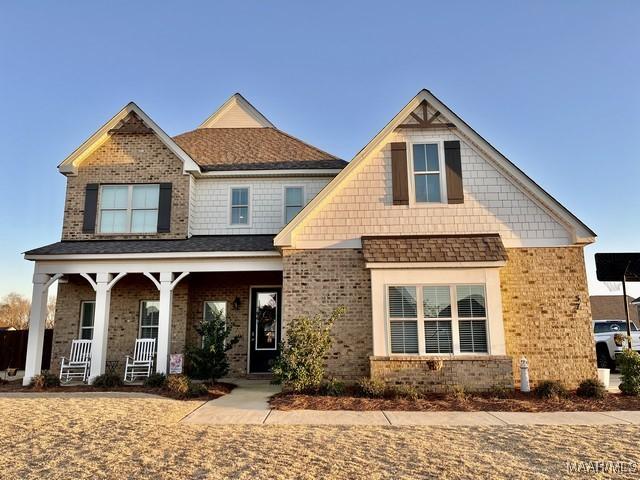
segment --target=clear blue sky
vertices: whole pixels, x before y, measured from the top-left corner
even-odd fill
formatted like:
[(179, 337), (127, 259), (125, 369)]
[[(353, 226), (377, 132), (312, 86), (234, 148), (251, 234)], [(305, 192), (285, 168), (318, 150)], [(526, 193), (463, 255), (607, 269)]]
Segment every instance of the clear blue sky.
[[(169, 135), (192, 129), (233, 93), (239, 91), (280, 128), (348, 160), (421, 88), (428, 88), (600, 235), (597, 244), (586, 249), (592, 292), (604, 291), (595, 281), (593, 255), (597, 251), (640, 251), (639, 193), (640, 165), (640, 1), (460, 2), (349, 2), (211, 1), (165, 2), (158, 1), (60, 2), (3, 1), (0, 10), (0, 296), (10, 291), (30, 293), (32, 264), (22, 259), (22, 251), (60, 240), (65, 182), (55, 166), (127, 102), (134, 99)], [(640, 296), (640, 285), (631, 292)]]

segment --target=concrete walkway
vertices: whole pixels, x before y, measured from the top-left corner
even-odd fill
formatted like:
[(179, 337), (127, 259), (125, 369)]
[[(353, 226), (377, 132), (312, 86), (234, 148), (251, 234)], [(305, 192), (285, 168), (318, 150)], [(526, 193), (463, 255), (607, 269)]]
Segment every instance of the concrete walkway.
[(452, 412), (374, 411), (351, 411), (341, 410), (327, 411), (305, 410), (282, 411), (269, 409), (269, 397), (279, 391), (279, 387), (272, 385), (267, 381), (247, 380), (228, 380), (239, 386), (229, 394), (206, 403), (183, 419), (182, 423), (215, 425), (228, 424), (240, 425), (246, 424), (314, 425), (389, 426), (475, 426), (498, 425), (603, 425), (640, 424), (640, 411), (580, 412)]

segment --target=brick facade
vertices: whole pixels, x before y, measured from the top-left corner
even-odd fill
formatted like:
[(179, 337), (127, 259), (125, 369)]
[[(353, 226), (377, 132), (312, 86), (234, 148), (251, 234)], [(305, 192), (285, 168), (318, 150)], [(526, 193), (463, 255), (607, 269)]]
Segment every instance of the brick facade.
[[(140, 304), (141, 300), (159, 300), (159, 292), (149, 279), (139, 274), (129, 274), (124, 277), (113, 287), (111, 295), (109, 329), (107, 344), (107, 361), (119, 361), (118, 371), (124, 371), (124, 360), (126, 355), (132, 355), (139, 328)], [(59, 372), (60, 356), (68, 356), (72, 340), (78, 338), (81, 302), (95, 300), (95, 293), (86, 280), (76, 275), (70, 275), (68, 283), (63, 283), (58, 286), (52, 354), (52, 371)], [(188, 285), (183, 281), (174, 289), (171, 334), (172, 340), (170, 353), (182, 353), (185, 345)]]
[[(282, 272), (222, 272), (218, 273), (204, 273), (192, 274), (189, 279), (189, 291), (187, 333), (187, 345), (196, 345), (201, 340), (194, 328), (203, 317), (204, 301), (227, 301), (227, 320), (232, 324), (232, 333), (240, 337), (239, 342), (228, 352), (229, 362), (231, 367), (230, 376), (241, 377), (247, 375), (247, 358), (249, 327), (250, 286), (278, 286), (282, 284)], [(232, 303), (236, 298), (240, 298), (240, 305), (238, 310), (232, 309)]]
[[(113, 135), (84, 161), (78, 167), (77, 176), (67, 176), (67, 183), (62, 240), (157, 238), (169, 239), (186, 238), (189, 219), (189, 176), (183, 174), (183, 163), (160, 140), (154, 133), (118, 133)], [(87, 234), (82, 232), (86, 184), (94, 183), (163, 183), (172, 182), (171, 231), (168, 233), (113, 235)]]
[(285, 336), (287, 322), (302, 315), (314, 316), (319, 313), (327, 317), (337, 306), (344, 305), (347, 310), (345, 317), (334, 326), (334, 343), (333, 348), (327, 359), (327, 375), (346, 380), (355, 380), (369, 375), (369, 357), (372, 353), (371, 285), (369, 272), (366, 268), (362, 251), (353, 249), (336, 249), (334, 250), (284, 250), (283, 255), (283, 309)]
[(581, 380), (596, 377), (596, 359), (590, 306), (584, 262), (583, 247), (576, 247), (508, 249), (508, 261), (501, 271), (501, 287), (506, 347), (507, 355), (512, 356), (514, 377), (519, 385), (519, 359), (524, 354), (529, 361), (530, 379), (534, 385), (544, 379), (555, 379), (563, 381), (568, 387), (576, 387)]
[(442, 359), (441, 369), (434, 369), (434, 358), (407, 356), (395, 356), (393, 357), (370, 357), (371, 378), (383, 380), (387, 385), (409, 384), (425, 392), (445, 393), (453, 387), (462, 387), (467, 391), (487, 391), (493, 388), (513, 388), (512, 363), (511, 358), (507, 356), (459, 357)]

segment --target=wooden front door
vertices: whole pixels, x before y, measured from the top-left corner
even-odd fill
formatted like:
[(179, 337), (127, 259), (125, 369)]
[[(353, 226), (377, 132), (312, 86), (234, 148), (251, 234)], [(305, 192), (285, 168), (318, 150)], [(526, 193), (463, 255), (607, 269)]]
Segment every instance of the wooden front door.
[(279, 353), (281, 338), (281, 287), (257, 287), (251, 289), (250, 321), (249, 373), (268, 373), (271, 369), (273, 362)]

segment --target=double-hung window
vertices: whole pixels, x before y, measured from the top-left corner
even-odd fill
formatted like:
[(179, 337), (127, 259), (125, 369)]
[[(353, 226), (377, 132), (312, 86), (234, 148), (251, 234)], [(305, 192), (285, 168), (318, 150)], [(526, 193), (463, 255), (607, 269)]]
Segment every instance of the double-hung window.
[(231, 225), (249, 225), (249, 187), (243, 187), (241, 188), (231, 188)]
[(154, 338), (157, 340), (158, 336), (159, 316), (159, 301), (142, 301), (140, 309), (139, 338)]
[(486, 298), (485, 285), (416, 285), (414, 286), (387, 286), (388, 304), (387, 312), (390, 337), (391, 354), (455, 354), (488, 353)]
[(100, 233), (157, 233), (159, 194), (159, 184), (140, 184), (138, 185), (102, 185), (100, 192), (100, 216), (99, 227)]
[(95, 301), (82, 301), (81, 304), (80, 325), (79, 332), (79, 338), (83, 340), (91, 340), (93, 336), (93, 332), (95, 309)]
[(437, 143), (427, 143), (425, 144), (413, 144), (413, 173), (414, 179), (415, 201), (422, 203), (436, 203), (442, 201), (441, 186), (441, 167), (440, 162), (439, 147)]
[(401, 354), (415, 354), (419, 353), (418, 339), (418, 320), (416, 286), (390, 286), (388, 290), (389, 317), (391, 340), (391, 349), (392, 353)]
[(227, 301), (204, 301), (204, 307), (203, 312), (204, 320), (209, 321), (216, 317), (214, 315), (219, 315), (226, 320), (227, 310)]
[(302, 209), (304, 205), (304, 191), (303, 187), (285, 187), (285, 213), (285, 223), (289, 223)]

